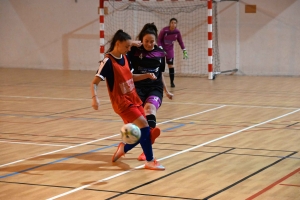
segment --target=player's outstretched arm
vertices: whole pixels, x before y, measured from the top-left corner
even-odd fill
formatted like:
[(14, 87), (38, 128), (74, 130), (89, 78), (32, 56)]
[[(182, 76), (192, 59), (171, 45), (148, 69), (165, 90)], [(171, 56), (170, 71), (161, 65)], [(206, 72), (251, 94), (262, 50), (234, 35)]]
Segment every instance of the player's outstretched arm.
[(163, 31), (161, 30), (158, 37), (157, 42), (157, 46), (162, 47), (163, 43), (163, 40), (164, 36), (163, 35)]
[(133, 46), (140, 47), (142, 44), (142, 42), (140, 41), (132, 41), (131, 46)]
[(148, 78), (153, 80), (157, 79), (157, 78), (154, 73), (147, 73), (143, 74), (133, 74), (133, 80), (134, 82), (146, 79)]
[(98, 109), (100, 102), (97, 95), (97, 89), (98, 85), (101, 80), (100, 77), (96, 76), (95, 76), (90, 86), (92, 98), (92, 106), (95, 110), (99, 110)]
[(183, 41), (182, 38), (180, 31), (179, 31), (177, 36), (177, 40), (182, 50), (185, 50), (185, 46)]
[(166, 85), (165, 80), (163, 75), (162, 73), (162, 77), (163, 87), (166, 94), (169, 99), (172, 99), (174, 95), (171, 93), (169, 91)]

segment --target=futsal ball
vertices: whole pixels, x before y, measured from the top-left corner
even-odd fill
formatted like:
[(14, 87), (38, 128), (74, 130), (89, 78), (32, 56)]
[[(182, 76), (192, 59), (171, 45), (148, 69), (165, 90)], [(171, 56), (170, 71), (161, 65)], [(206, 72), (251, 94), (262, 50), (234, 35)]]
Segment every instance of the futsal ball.
[(124, 124), (121, 128), (120, 133), (121, 131), (121, 137), (122, 141), (128, 144), (134, 144), (138, 142), (141, 136), (141, 132), (139, 128), (135, 124), (131, 123), (127, 123), (129, 124)]

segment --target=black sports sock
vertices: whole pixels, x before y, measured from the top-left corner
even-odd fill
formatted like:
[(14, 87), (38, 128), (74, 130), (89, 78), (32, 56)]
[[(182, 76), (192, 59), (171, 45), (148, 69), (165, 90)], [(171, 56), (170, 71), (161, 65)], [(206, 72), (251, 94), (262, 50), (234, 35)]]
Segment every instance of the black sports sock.
[(150, 127), (153, 128), (157, 127), (156, 126), (156, 116), (152, 114), (148, 115), (147, 114), (146, 118)]
[(174, 81), (174, 78), (175, 72), (174, 68), (169, 68), (169, 74), (171, 83), (175, 82)]

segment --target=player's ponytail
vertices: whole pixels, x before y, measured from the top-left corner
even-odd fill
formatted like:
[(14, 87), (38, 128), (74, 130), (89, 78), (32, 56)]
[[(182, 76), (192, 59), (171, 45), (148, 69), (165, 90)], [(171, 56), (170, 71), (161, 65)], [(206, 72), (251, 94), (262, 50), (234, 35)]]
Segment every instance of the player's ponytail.
[(158, 35), (158, 31), (156, 25), (154, 23), (153, 21), (153, 23), (149, 23), (145, 24), (141, 31), (140, 32), (138, 36), (138, 40), (143, 41), (143, 37), (147, 34), (153, 34), (157, 40)]
[(127, 40), (131, 40), (131, 36), (125, 32), (121, 29), (119, 29), (114, 35), (110, 42), (110, 46), (107, 52), (107, 53), (113, 51), (114, 48), (117, 41), (118, 41), (122, 42)]

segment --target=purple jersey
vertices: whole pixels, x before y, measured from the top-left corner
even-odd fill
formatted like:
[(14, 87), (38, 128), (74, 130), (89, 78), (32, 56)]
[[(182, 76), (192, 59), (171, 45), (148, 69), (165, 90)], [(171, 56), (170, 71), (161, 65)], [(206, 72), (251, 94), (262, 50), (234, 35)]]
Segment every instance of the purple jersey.
[(166, 55), (167, 59), (170, 58), (174, 58), (174, 45), (175, 41), (178, 41), (181, 48), (183, 51), (185, 48), (184, 43), (183, 43), (180, 31), (176, 28), (172, 32), (169, 27), (170, 26), (167, 26), (162, 29), (159, 34), (157, 44), (158, 42), (158, 46), (162, 46), (165, 51), (166, 51)]

